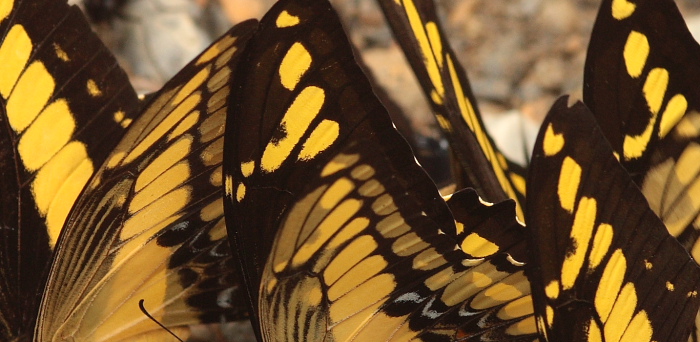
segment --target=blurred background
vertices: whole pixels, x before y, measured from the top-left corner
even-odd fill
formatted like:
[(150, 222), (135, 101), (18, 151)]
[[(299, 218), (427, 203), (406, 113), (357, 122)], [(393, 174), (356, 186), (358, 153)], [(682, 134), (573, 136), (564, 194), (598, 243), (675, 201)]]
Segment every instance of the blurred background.
[[(525, 163), (541, 121), (555, 99), (564, 94), (581, 94), (583, 70), (589, 37), (599, 4), (599, 0), (437, 0), (439, 14), (452, 46), (466, 70), (488, 129), (503, 152), (514, 161)], [(260, 18), (275, 1), (271, 0), (70, 0), (87, 11), (97, 32), (117, 56), (138, 92), (149, 93), (157, 90), (184, 65), (233, 24), (251, 18)], [(431, 170), (433, 178), (442, 185), (449, 182), (447, 164), (446, 144), (439, 131), (426, 101), (399, 48), (394, 41), (375, 0), (330, 0), (343, 19), (349, 35), (380, 84), (403, 111), (418, 142), (417, 153), (423, 155), (422, 164)], [(255, 341), (248, 323), (211, 327), (197, 327), (198, 337), (191, 341)], [(696, 38), (700, 36), (700, 0), (677, 0), (678, 4)]]

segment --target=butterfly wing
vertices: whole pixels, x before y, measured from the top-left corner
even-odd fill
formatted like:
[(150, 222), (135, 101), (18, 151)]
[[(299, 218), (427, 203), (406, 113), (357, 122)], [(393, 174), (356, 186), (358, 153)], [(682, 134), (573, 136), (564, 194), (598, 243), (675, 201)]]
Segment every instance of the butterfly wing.
[(528, 179), (528, 187), (532, 190), (528, 199), (528, 227), (533, 229), (532, 244), (535, 258), (531, 264), (534, 301), (538, 324), (548, 341), (681, 341), (687, 339), (699, 306), (700, 269), (678, 242), (667, 232), (663, 224), (649, 207), (643, 195), (617, 160), (587, 107), (579, 102), (569, 107), (567, 98), (561, 98), (554, 105), (543, 125), (536, 143)]
[(131, 339), (140, 334), (157, 334), (165, 333), (138, 310), (141, 299), (151, 315), (168, 327), (179, 327), (191, 324), (227, 321), (245, 315), (245, 305), (237, 305), (237, 276), (233, 273), (232, 255), (228, 245), (223, 215), (221, 166), (225, 117), (229, 99), (231, 74), (235, 71), (240, 53), (256, 25), (253, 21), (235, 27), (188, 65), (153, 97), (141, 116), (135, 121), (90, 182), (71, 213), (59, 242), (43, 299), (36, 339), (66, 338), (94, 341)]
[[(504, 157), (486, 131), (466, 74), (451, 48), (437, 18), (434, 2), (427, 0), (404, 0), (400, 1), (383, 0), (379, 2), (394, 33), (418, 79), (455, 156), (458, 188), (467, 186), (476, 188), (489, 201), (501, 201), (511, 197), (521, 204), (525, 197), (525, 188), (524, 169)], [(522, 211), (518, 203), (518, 215), (522, 218)]]
[(32, 333), (41, 293), (55, 244), (70, 209), (94, 170), (103, 162), (138, 110), (139, 102), (125, 74), (112, 55), (91, 30), (77, 7), (70, 7), (62, 1), (7, 1), (0, 2), (0, 118), (3, 128), (0, 134), (0, 170), (2, 174), (0, 216), (0, 291), (0, 340), (9, 340)]
[[(241, 68), (234, 79), (233, 103), (228, 120), (225, 145), (225, 170), (226, 207), (230, 236), (239, 256), (259, 335), (263, 340), (405, 340), (533, 340), (536, 333), (528, 284), (522, 263), (510, 255), (520, 255), (524, 244), (522, 227), (515, 221), (514, 202), (499, 203), (491, 213), (472, 191), (455, 194), (449, 201), (458, 214), (455, 218), (394, 127), (354, 60), (344, 31), (328, 2), (312, 0), (278, 2), (262, 20), (260, 28), (245, 51)], [(463, 250), (455, 236), (462, 234), (467, 242)]]
[(655, 213), (660, 217), (670, 232), (698, 259), (700, 250), (697, 244), (700, 208), (700, 170), (696, 161), (700, 144), (698, 114), (700, 107), (700, 91), (695, 83), (700, 77), (700, 45), (694, 40), (674, 2), (665, 1), (603, 1), (592, 34), (585, 70), (584, 100), (594, 113), (604, 133), (623, 164), (643, 191)]

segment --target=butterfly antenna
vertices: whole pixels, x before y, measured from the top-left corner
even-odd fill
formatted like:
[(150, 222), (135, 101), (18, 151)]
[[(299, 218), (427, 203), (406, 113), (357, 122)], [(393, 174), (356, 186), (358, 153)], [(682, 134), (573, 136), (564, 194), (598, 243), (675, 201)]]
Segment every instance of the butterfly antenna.
[(183, 340), (170, 330), (157, 320), (145, 309), (144, 304), (144, 299), (139, 300), (139, 307), (142, 312), (150, 319), (162, 328), (169, 333), (179, 341), (184, 342), (184, 340)]

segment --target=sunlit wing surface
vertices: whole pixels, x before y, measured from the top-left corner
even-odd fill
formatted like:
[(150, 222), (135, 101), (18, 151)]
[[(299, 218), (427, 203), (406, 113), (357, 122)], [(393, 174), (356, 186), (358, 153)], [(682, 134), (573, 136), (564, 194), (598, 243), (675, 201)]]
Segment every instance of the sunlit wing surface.
[[(525, 197), (525, 189), (524, 168), (506, 159), (498, 149), (485, 129), (465, 72), (456, 57), (437, 19), (433, 0), (379, 0), (381, 5), (397, 40), (404, 51), (430, 103), (439, 124), (449, 141), (456, 164), (454, 168), (459, 188), (467, 186), (476, 188), (489, 201), (500, 201), (511, 197), (521, 204)], [(521, 206), (518, 203), (518, 217), (523, 218)]]
[(673, 0), (654, 1), (603, 1), (592, 35), (586, 63), (584, 90), (584, 100), (594, 113), (604, 133), (623, 164), (643, 191), (655, 213), (661, 218), (669, 231), (692, 253), (696, 260), (700, 260), (700, 247), (696, 243), (699, 235), (700, 221), (700, 156), (700, 87), (696, 84), (700, 77), (700, 47), (689, 32)]
[(528, 227), (532, 229), (532, 247), (535, 257), (529, 265), (532, 276), (534, 304), (538, 325), (548, 341), (683, 341), (689, 337), (699, 305), (700, 269), (683, 248), (666, 230), (663, 224), (649, 207), (643, 195), (617, 160), (587, 107), (579, 101), (570, 108), (565, 97), (558, 100), (544, 122), (535, 146), (527, 186), (532, 190), (528, 199)]
[(224, 122), (229, 101), (231, 76), (235, 71), (240, 53), (257, 23), (247, 22), (235, 27), (188, 65), (154, 96), (89, 182), (70, 214), (58, 243), (43, 297), (35, 337), (36, 341), (105, 341), (132, 340), (136, 338), (162, 340), (167, 333), (147, 318), (139, 309), (139, 301), (144, 300), (146, 310), (164, 325), (186, 337), (187, 331), (179, 328), (190, 324), (220, 322), (244, 317), (245, 303), (240, 291), (231, 252), (228, 244), (223, 214), (222, 166)]
[(32, 334), (42, 290), (54, 246), (70, 209), (93, 172), (104, 160), (138, 111), (138, 100), (125, 74), (107, 49), (93, 33), (77, 7), (70, 7), (62, 1), (19, 1), (1, 0), (0, 5), (0, 121), (3, 128), (0, 132), (0, 201), (0, 327), (0, 340), (27, 339)]
[(513, 201), (490, 205), (482, 203), (474, 191), (458, 192), (446, 203), (423, 170), (416, 163), (405, 140), (397, 133), (355, 61), (339, 20), (328, 3), (315, 0), (279, 1), (262, 20), (260, 28), (249, 44), (233, 82), (232, 105), (228, 119), (225, 146), (225, 166), (226, 212), (236, 220), (227, 220), (231, 240), (239, 255), (260, 339), (268, 341), (348, 341), (424, 340), (429, 341), (533, 341), (536, 333), (529, 284), (523, 272), (525, 248), (524, 228), (516, 222)]

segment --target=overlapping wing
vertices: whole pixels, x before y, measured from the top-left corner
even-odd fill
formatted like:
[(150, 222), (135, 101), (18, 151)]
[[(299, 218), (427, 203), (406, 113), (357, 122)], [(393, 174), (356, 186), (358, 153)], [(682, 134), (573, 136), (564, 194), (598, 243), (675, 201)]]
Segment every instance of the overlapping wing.
[(229, 100), (231, 78), (237, 66), (240, 53), (257, 24), (251, 21), (236, 26), (188, 65), (151, 99), (141, 116), (134, 122), (89, 183), (71, 212), (57, 246), (56, 255), (45, 290), (35, 340), (43, 340), (71, 338), (84, 341), (131, 340), (136, 337), (162, 339), (165, 332), (140, 312), (139, 301), (144, 300), (146, 309), (161, 323), (185, 335), (178, 327), (199, 323), (220, 322), (244, 317), (245, 306), (238, 284), (231, 251), (227, 243), (222, 200), (222, 165), (224, 123)]
[(226, 207), (229, 236), (238, 253), (260, 338), (270, 341), (367, 340), (415, 340), (444, 341), (534, 340), (536, 331), (528, 281), (523, 272), (524, 232), (516, 220), (512, 201), (487, 207), (472, 190), (456, 194), (446, 204), (393, 126), (354, 60), (342, 27), (328, 3), (315, 0), (279, 1), (265, 17), (243, 56), (242, 66), (234, 79), (233, 103), (228, 120), (225, 145), (225, 171)]
[(700, 155), (700, 147), (698, 111), (700, 107), (700, 88), (696, 85), (700, 77), (700, 45), (695, 41), (685, 25), (682, 17), (673, 1), (603, 1), (593, 30), (585, 68), (584, 100), (594, 113), (606, 137), (635, 182), (639, 185), (654, 211), (662, 220), (669, 231), (692, 253), (696, 260), (700, 259), (700, 248), (697, 244), (700, 225), (700, 170), (697, 160)]
[(112, 55), (91, 30), (77, 7), (69, 7), (64, 1), (37, 1), (3, 0), (0, 4), (0, 122), (3, 127), (0, 131), (0, 202), (0, 340), (27, 338), (32, 334), (41, 294), (55, 244), (70, 209), (93, 172), (105, 159), (138, 111), (139, 103), (127, 77)]
[(534, 303), (538, 324), (546, 340), (553, 341), (682, 341), (688, 338), (699, 306), (700, 268), (677, 241), (666, 230), (626, 171), (617, 160), (587, 107), (579, 102), (569, 107), (567, 98), (561, 98), (555, 104), (544, 123), (536, 143), (528, 179), (530, 194), (528, 201), (529, 228), (533, 229), (531, 244), (535, 257), (531, 264)]
[(437, 18), (434, 3), (430, 0), (404, 0), (400, 1), (380, 0), (380, 3), (397, 40), (401, 46), (418, 79), (442, 129), (448, 139), (456, 160), (455, 171), (459, 188), (467, 186), (476, 188), (488, 201), (501, 201), (509, 198), (517, 200), (518, 217), (523, 218), (521, 206), (525, 197), (525, 170), (520, 166), (508, 160), (502, 155), (485, 129), (465, 72), (451, 48)]

